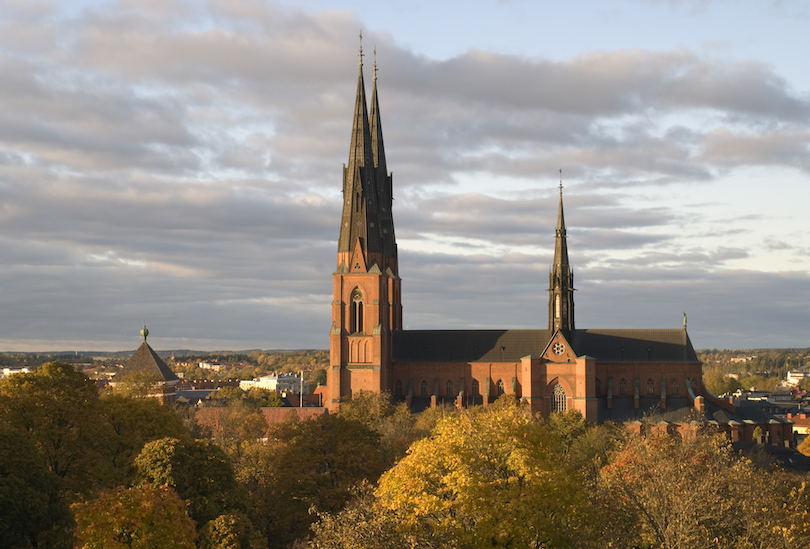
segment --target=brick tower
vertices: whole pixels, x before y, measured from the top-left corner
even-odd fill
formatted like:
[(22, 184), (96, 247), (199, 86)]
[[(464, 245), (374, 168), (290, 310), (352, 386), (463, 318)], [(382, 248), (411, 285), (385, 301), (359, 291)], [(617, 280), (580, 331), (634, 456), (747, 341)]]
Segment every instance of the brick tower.
[(569, 263), (567, 245), (567, 237), (563, 211), (562, 184), (560, 182), (560, 191), (558, 217), (556, 232), (554, 259), (550, 274), (549, 289), (549, 330), (553, 332), (561, 330), (567, 338), (575, 328), (574, 322), (573, 273)]
[(337, 268), (333, 275), (332, 325), (330, 335), (330, 367), (328, 373), (326, 407), (337, 409), (340, 397), (362, 390), (380, 392), (391, 391), (392, 331), (401, 329), (402, 309), (400, 299), (397, 252), (392, 212), (392, 176), (387, 172), (376, 84), (376, 62), (374, 69), (373, 87), (370, 117), (366, 105), (361, 47), (358, 81), (348, 165), (343, 167), (343, 209), (338, 243)]

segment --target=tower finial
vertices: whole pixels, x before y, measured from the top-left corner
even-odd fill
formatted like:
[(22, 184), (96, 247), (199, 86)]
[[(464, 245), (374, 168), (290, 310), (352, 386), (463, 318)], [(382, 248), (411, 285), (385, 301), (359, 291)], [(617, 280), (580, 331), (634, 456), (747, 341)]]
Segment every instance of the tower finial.
[(360, 40), (360, 44), (358, 56), (359, 58), (359, 66), (363, 66), (363, 62), (362, 59), (364, 55), (363, 53), (362, 42), (362, 32), (361, 30), (359, 36)]
[(561, 169), (559, 170), (560, 176), (560, 182), (559, 187), (561, 197), (562, 195), (562, 191), (563, 187), (562, 182), (562, 171)]
[(143, 337), (144, 343), (146, 342), (149, 331), (146, 327), (145, 323), (144, 322), (143, 328), (140, 332), (140, 335)]
[(684, 310), (683, 315), (683, 325), (684, 331), (687, 327), (687, 315)]
[(375, 44), (373, 51), (374, 55), (373, 70), (373, 81), (376, 81), (376, 74), (377, 70), (376, 59), (376, 46)]

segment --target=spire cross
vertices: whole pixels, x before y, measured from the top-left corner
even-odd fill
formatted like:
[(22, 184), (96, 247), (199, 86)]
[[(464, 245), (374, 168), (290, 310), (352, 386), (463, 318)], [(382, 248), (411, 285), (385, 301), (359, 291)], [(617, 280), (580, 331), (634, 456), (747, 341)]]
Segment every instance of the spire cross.
[(374, 53), (373, 73), (373, 80), (376, 81), (376, 74), (377, 70), (376, 59), (376, 44), (373, 51)]
[(359, 66), (362, 66), (363, 62), (362, 61), (363, 56), (364, 56), (363, 52), (362, 43), (362, 30), (359, 35), (360, 41), (360, 46), (358, 55), (359, 59)]
[(559, 185), (560, 195), (562, 195), (562, 191), (563, 187), (561, 177), (562, 170), (561, 169), (559, 170), (560, 174), (560, 183)]

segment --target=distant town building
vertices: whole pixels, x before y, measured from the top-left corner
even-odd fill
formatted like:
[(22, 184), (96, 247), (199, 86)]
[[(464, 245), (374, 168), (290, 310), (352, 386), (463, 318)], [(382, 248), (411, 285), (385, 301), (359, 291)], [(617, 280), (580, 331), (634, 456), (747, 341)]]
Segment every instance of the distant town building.
[(249, 381), (247, 380), (240, 381), (239, 387), (246, 391), (252, 388), (261, 388), (273, 391), (279, 394), (286, 393), (300, 394), (303, 386), (303, 394), (309, 394), (309, 385), (306, 381), (302, 383), (301, 375), (294, 374), (272, 373)]
[(794, 386), (799, 384), (803, 380), (810, 378), (810, 364), (808, 364), (798, 369), (789, 371), (786, 376), (786, 380), (789, 384)]
[(2, 375), (0, 375), (0, 380), (1, 378), (20, 373), (29, 373), (31, 370), (27, 367), (2, 367)]
[(199, 368), (218, 372), (224, 369), (226, 367), (220, 363), (208, 362), (199, 362)]
[(147, 372), (154, 374), (155, 382), (148, 392), (148, 396), (160, 399), (163, 404), (174, 404), (176, 397), (175, 386), (181, 381), (147, 343), (148, 330), (145, 325), (140, 333), (143, 338), (143, 342), (116, 377), (116, 381), (112, 383), (114, 390), (127, 382), (127, 377), (138, 372)]

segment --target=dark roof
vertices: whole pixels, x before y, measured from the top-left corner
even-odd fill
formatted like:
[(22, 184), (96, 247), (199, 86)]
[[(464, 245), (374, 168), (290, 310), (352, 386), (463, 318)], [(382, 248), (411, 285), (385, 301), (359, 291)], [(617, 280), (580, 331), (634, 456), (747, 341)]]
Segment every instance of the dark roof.
[[(393, 335), (393, 357), (395, 362), (516, 362), (527, 355), (540, 355), (545, 349), (553, 334), (550, 330), (516, 330), (429, 330), (395, 331)], [(623, 329), (593, 330), (574, 330), (568, 338), (577, 356), (589, 355), (601, 361), (657, 361), (700, 362), (684, 329)]]
[(137, 371), (146, 370), (150, 371), (158, 375), (165, 381), (177, 381), (179, 379), (149, 345), (144, 341), (128, 361), (121, 372), (118, 377), (123, 377)]
[(668, 361), (699, 362), (685, 329), (585, 329), (572, 332), (570, 343), (578, 356), (586, 355), (594, 357), (602, 361)]
[(413, 330), (413, 331), (393, 331), (393, 358), (395, 362), (516, 362), (525, 356), (542, 352), (552, 335), (548, 330)]

